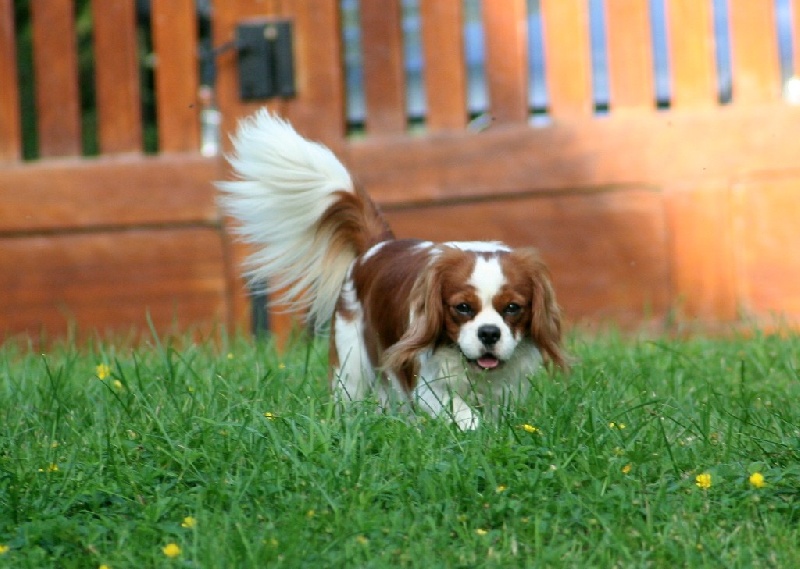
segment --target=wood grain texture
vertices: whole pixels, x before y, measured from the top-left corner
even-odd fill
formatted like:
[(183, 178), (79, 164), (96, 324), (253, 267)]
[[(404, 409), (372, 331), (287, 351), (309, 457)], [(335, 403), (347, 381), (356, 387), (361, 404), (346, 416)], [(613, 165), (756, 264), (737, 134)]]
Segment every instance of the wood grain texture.
[(800, 108), (787, 106), (740, 109), (735, 112), (721, 112), (715, 109), (676, 113), (627, 113), (609, 120), (560, 120), (544, 130), (520, 126), (460, 135), (376, 141), (370, 139), (352, 142), (345, 157), (355, 176), (371, 194), (384, 203), (404, 204), (442, 200), (474, 199), (483, 196), (557, 191), (579, 188), (589, 190), (607, 185), (658, 184), (677, 180), (727, 177), (748, 172), (785, 169), (800, 157), (800, 139), (794, 134), (800, 117)]
[(142, 148), (142, 114), (135, 14), (135, 3), (129, 0), (92, 0), (95, 66), (96, 99), (98, 116), (98, 136), (101, 153), (141, 152)]
[(733, 103), (737, 105), (754, 105), (778, 101), (781, 95), (780, 70), (776, 39), (777, 35), (774, 6), (774, 2), (754, 2), (750, 0), (729, 0), (731, 37), (733, 88)]
[(205, 328), (225, 323), (226, 303), (222, 248), (218, 230), (210, 228), (189, 228), (10, 238), (0, 238), (0, 338), (19, 333), (38, 334), (42, 329), (50, 336), (64, 335), (73, 323), (87, 333), (130, 332), (132, 328), (146, 330), (149, 316), (157, 330), (165, 331), (201, 325)]
[(34, 164), (23, 164), (5, 168), (0, 179), (0, 235), (40, 232), (71, 231), (99, 228), (198, 223), (217, 223), (216, 191), (211, 183), (222, 176), (221, 161), (189, 154), (147, 158), (129, 157), (108, 158), (93, 160), (51, 161)]
[(151, 25), (156, 62), (155, 72), (156, 106), (160, 153), (198, 150), (200, 146), (199, 136), (200, 108), (198, 101), (198, 64), (197, 19), (194, 0), (153, 0), (152, 5)]
[(0, 84), (0, 163), (15, 161), (21, 159), (21, 135), (20, 120), (19, 87), (17, 77), (17, 66), (16, 35), (14, 27), (14, 9), (12, 0), (0, 0), (0, 77), (4, 77)]
[(426, 128), (433, 132), (452, 130), (461, 130), (466, 126), (468, 118), (466, 65), (464, 53), (463, 24), (463, 8), (460, 0), (421, 0), (420, 11), (424, 57), (424, 65), (423, 69), (427, 101)]
[(593, 113), (591, 53), (588, 3), (584, 0), (541, 0), (541, 11), (545, 49), (545, 67), (546, 79), (549, 96), (549, 113), (555, 120), (561, 117), (588, 116)]
[(491, 118), (499, 123), (522, 123), (528, 120), (528, 60), (527, 3), (523, 0), (507, 0), (502, 2), (482, 2), (486, 57), (485, 64)]
[(666, 5), (667, 28), (669, 35), (669, 52), (671, 75), (671, 106), (677, 109), (715, 106), (717, 102), (717, 88), (712, 3), (693, 0), (670, 0)]
[(562, 194), (492, 200), (478, 203), (438, 204), (407, 210), (387, 209), (386, 214), (398, 237), (415, 237), (437, 241), (456, 240), (502, 240), (515, 247), (532, 246), (539, 250), (551, 271), (559, 302), (571, 324), (586, 321), (596, 324), (614, 322), (622, 326), (641, 325), (649, 316), (658, 321), (664, 317), (670, 304), (669, 273), (666, 234), (661, 195), (657, 192), (632, 188), (594, 194)]
[(648, 2), (637, 0), (605, 0), (610, 96), (611, 112), (626, 111), (646, 111), (655, 109), (655, 93), (653, 69), (653, 61)]
[(366, 131), (372, 135), (383, 135), (404, 132), (406, 128), (405, 86), (402, 25), (402, 8), (400, 0), (365, 0), (360, 3), (361, 14), (364, 91), (366, 110)]
[(40, 157), (77, 156), (82, 153), (80, 107), (73, 0), (34, 0), (31, 4), (33, 50), (34, 54), (34, 76), (36, 92), (37, 126)]
[(665, 202), (670, 240), (670, 250), (672, 282), (672, 295), (678, 317), (685, 322), (702, 321), (733, 322), (738, 316), (738, 299), (735, 246), (733, 237), (731, 192), (729, 179), (712, 180), (675, 183), (665, 191)]

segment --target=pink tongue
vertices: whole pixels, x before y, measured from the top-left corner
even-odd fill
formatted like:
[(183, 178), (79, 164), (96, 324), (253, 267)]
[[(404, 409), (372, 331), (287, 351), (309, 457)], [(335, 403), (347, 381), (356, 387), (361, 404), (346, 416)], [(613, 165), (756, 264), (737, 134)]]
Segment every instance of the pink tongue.
[(499, 365), (499, 360), (495, 357), (491, 355), (487, 354), (478, 359), (477, 363), (481, 368), (486, 369), (493, 369)]

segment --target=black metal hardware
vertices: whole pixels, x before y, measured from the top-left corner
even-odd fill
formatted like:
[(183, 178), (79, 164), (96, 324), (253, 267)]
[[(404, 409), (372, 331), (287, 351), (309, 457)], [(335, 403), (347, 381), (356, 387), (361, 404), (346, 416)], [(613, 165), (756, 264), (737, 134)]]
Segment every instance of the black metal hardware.
[(290, 20), (261, 19), (242, 22), (237, 26), (235, 43), (238, 51), (240, 98), (246, 101), (260, 100), (275, 97), (291, 97), (295, 95), (294, 68), (292, 26)]

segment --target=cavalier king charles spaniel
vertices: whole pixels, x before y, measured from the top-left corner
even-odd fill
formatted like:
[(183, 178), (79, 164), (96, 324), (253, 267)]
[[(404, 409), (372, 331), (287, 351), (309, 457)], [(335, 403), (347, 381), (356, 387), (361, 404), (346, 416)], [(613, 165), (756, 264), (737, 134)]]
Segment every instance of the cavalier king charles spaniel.
[(279, 302), (304, 311), (318, 327), (330, 321), (331, 385), (337, 400), (361, 401), (373, 394), (384, 407), (393, 403), (410, 404), (432, 416), (446, 416), (463, 429), (475, 429), (482, 416), (495, 418), (502, 406), (527, 394), (532, 376), (545, 360), (563, 368), (560, 313), (545, 265), (533, 248), (514, 249), (499, 242), (434, 242), (411, 239), (396, 239), (374, 203), (354, 185), (347, 170), (328, 148), (301, 137), (289, 123), (263, 109), (240, 123), (233, 140), (234, 153), (228, 157), (237, 179), (220, 183), (222, 208), (238, 222), (238, 233), (253, 249), (245, 264), (253, 283), (266, 283)]

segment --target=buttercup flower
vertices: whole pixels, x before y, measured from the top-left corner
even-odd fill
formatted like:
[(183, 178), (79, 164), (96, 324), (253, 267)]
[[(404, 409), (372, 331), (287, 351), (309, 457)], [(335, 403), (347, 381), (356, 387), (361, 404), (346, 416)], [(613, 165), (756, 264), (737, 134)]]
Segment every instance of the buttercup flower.
[(703, 473), (696, 476), (696, 484), (699, 488), (703, 489), (707, 489), (711, 487), (712, 483), (711, 474), (709, 473)]
[(496, 489), (496, 493), (501, 493), (507, 490), (507, 486), (503, 485), (498, 485)]
[(622, 430), (626, 428), (626, 424), (622, 423), (610, 422), (609, 424), (609, 428)]
[(366, 545), (369, 543), (369, 539), (363, 535), (358, 535), (356, 538), (357, 543), (361, 545)]
[(181, 525), (182, 527), (191, 529), (195, 527), (196, 525), (196, 519), (191, 516), (186, 516), (188, 517), (185, 517)]
[(764, 487), (765, 483), (764, 476), (759, 472), (755, 472), (749, 476), (749, 482), (752, 486), (756, 488), (760, 488)]
[(10, 547), (9, 546), (4, 544), (0, 544), (0, 555), (3, 555), (7, 553), (10, 549)]
[(626, 464), (621, 470), (623, 474), (627, 474), (631, 471), (632, 467), (631, 464)]
[(522, 429), (529, 433), (535, 433), (540, 432), (538, 428), (529, 424), (524, 424), (523, 426), (522, 424)]
[(487, 530), (480, 528), (479, 528), (475, 530), (475, 532), (476, 534), (482, 536), (487, 534), (488, 532)]
[(109, 366), (103, 363), (97, 365), (95, 369), (96, 377), (101, 380), (105, 379), (109, 376), (111, 371)]
[(162, 548), (163, 553), (168, 557), (173, 558), (178, 556), (181, 552), (181, 548), (177, 544), (173, 543), (170, 543)]
[(265, 412), (264, 415), (264, 417), (271, 420), (276, 418), (276, 417), (273, 413), (269, 412)]

